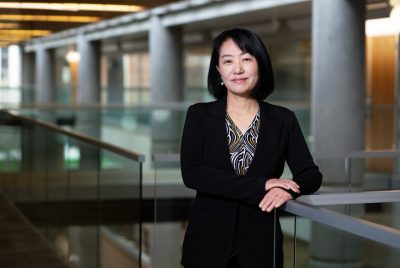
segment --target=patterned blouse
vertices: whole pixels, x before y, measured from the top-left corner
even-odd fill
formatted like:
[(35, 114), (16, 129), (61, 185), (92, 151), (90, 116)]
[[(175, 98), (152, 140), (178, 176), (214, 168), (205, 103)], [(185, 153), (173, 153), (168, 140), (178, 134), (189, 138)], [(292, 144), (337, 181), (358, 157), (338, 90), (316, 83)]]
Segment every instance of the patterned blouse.
[(238, 175), (245, 175), (253, 159), (256, 149), (259, 131), (260, 119), (260, 112), (258, 111), (252, 122), (246, 132), (242, 134), (238, 127), (234, 123), (228, 114), (226, 114), (225, 122), (227, 133), (228, 144), (230, 155), (231, 162), (235, 170)]

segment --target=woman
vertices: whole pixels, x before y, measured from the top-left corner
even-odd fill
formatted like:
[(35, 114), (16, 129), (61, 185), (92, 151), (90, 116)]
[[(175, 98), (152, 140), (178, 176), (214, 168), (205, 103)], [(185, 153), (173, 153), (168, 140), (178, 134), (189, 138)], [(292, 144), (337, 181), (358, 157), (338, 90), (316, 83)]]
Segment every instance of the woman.
[[(199, 103), (189, 107), (183, 132), (181, 150), (181, 168), (183, 180), (186, 186), (197, 191), (183, 245), (182, 265), (189, 268), (214, 268), (237, 267), (248, 268), (283, 267), (282, 233), (278, 220), (274, 229), (274, 209), (282, 206), (285, 202), (302, 194), (311, 194), (320, 187), (322, 177), (310, 154), (295, 115), (288, 109), (270, 104), (262, 101), (274, 90), (274, 78), (269, 55), (260, 38), (253, 32), (243, 29), (232, 29), (222, 33), (214, 39), (208, 77), (208, 86), (210, 93), (218, 100), (208, 103)], [(286, 161), (293, 175), (293, 180), (280, 178)]]

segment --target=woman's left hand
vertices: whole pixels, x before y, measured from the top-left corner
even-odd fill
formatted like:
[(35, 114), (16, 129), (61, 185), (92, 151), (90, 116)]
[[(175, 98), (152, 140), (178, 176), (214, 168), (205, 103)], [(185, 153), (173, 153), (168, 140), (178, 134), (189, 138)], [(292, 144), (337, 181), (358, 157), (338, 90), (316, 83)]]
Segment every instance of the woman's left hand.
[(274, 208), (278, 208), (289, 200), (293, 199), (292, 198), (291, 194), (284, 190), (280, 188), (273, 188), (267, 192), (264, 197), (259, 204), (259, 206), (263, 212), (264, 211), (271, 212)]

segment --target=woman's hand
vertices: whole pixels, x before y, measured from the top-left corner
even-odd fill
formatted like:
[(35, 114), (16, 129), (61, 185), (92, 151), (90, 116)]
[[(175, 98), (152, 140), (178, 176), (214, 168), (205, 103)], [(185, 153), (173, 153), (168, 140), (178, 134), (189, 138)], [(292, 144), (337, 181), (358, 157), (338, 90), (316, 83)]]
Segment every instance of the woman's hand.
[(267, 180), (265, 186), (265, 190), (268, 191), (274, 188), (279, 187), (277, 188), (282, 188), (287, 190), (291, 190), (297, 193), (300, 193), (299, 186), (297, 183), (291, 180), (287, 179), (279, 179), (273, 178)]
[(274, 208), (278, 208), (289, 200), (293, 199), (292, 198), (291, 194), (287, 192), (281, 188), (272, 188), (271, 190), (267, 192), (262, 200), (259, 204), (259, 206), (263, 212), (264, 211), (271, 212)]

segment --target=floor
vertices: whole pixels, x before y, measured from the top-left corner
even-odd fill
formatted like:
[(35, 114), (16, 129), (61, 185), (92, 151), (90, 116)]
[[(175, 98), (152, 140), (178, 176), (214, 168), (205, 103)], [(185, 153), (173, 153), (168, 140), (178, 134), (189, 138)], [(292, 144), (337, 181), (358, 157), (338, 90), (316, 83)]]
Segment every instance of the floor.
[(62, 268), (66, 267), (55, 253), (50, 249), (42, 235), (37, 230), (19, 211), (10, 201), (0, 194), (0, 267), (9, 268)]

